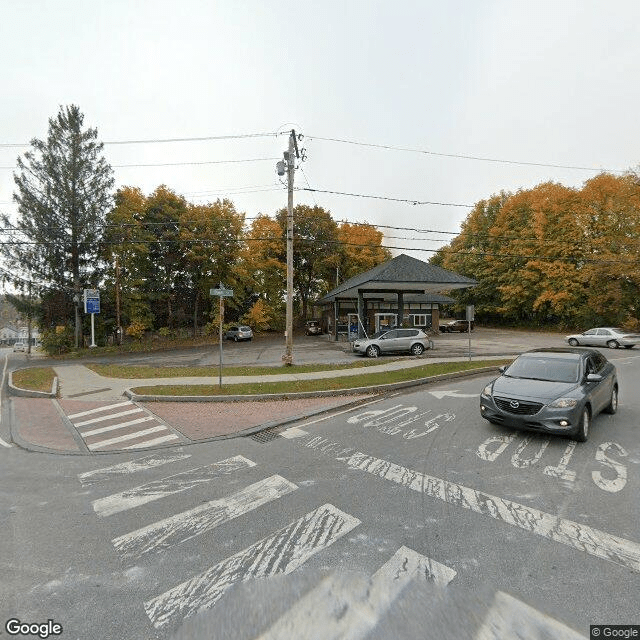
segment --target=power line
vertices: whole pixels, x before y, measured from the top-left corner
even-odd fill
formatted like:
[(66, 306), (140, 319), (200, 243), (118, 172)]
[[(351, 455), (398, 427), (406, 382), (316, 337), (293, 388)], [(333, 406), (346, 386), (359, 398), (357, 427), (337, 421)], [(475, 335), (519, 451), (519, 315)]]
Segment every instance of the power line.
[[(163, 163), (145, 163), (119, 164), (109, 165), (113, 168), (124, 168), (157, 167), (180, 166), (190, 166), (205, 165), (224, 164), (245, 163), (269, 161), (274, 161), (279, 159), (276, 157), (269, 157), (265, 158), (256, 158), (240, 159), (226, 160), (204, 161), (198, 161)], [(7, 170), (14, 170), (18, 167), (1, 166), (0, 169)]]
[[(252, 138), (265, 137), (274, 137), (279, 134), (276, 132), (264, 132), (260, 133), (256, 133), (210, 136), (175, 138), (164, 138), (129, 140), (116, 140), (103, 142), (104, 146), (111, 145), (125, 145), (148, 144), (173, 143), (190, 142), (215, 141)], [(30, 143), (0, 143), (0, 148), (21, 148), (31, 146)]]
[(364, 142), (338, 138), (307, 135), (307, 138), (312, 139), (386, 150), (400, 151), (440, 157), (445, 157), (506, 164), (543, 167), (586, 171), (620, 173), (623, 174), (627, 171), (616, 169), (596, 168), (592, 167), (528, 161), (513, 160), (461, 154), (438, 152), (422, 149)]
[(473, 208), (475, 205), (456, 203), (429, 201), (422, 201), (413, 199), (389, 197), (376, 195), (363, 194), (326, 190), (299, 187), (294, 190), (299, 191), (305, 191), (355, 197), (373, 199), (406, 203), (414, 205), (429, 205), (448, 206), (469, 208)]

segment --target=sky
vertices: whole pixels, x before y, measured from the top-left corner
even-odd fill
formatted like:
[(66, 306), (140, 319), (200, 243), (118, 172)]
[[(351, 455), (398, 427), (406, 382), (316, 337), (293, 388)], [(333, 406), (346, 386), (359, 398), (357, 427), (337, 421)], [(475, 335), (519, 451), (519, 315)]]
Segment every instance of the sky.
[[(516, 192), (550, 180), (577, 188), (600, 171), (636, 170), (640, 162), (640, 37), (640, 3), (635, 0), (539, 0), (363, 1), (153, 0), (0, 0), (0, 211), (14, 215), (12, 166), (29, 147), (10, 146), (46, 137), (49, 121), (63, 105), (77, 104), (85, 116), (85, 125), (97, 128), (107, 161), (113, 166), (116, 186), (137, 186), (147, 194), (163, 183), (196, 204), (227, 196), (249, 219), (261, 213), (271, 215), (287, 204), (286, 191), (276, 174), (275, 164), (287, 147), (287, 133), (294, 127), (307, 154), (295, 176), (295, 187), (356, 194), (351, 196), (296, 190), (294, 204), (319, 205), (331, 211), (334, 219), (384, 225), (385, 245), (425, 260), (456, 233), (473, 204), (503, 190)], [(121, 144), (125, 142), (258, 134), (270, 135), (221, 140)], [(447, 204), (412, 204), (384, 198)], [(329, 141), (326, 137), (374, 146)], [(418, 233), (414, 228), (448, 233)]]

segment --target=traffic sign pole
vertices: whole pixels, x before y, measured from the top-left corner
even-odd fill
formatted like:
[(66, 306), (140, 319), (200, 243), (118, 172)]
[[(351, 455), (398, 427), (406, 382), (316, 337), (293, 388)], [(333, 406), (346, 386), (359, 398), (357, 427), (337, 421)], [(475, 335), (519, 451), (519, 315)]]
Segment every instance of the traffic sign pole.
[(233, 297), (233, 289), (225, 289), (221, 283), (218, 288), (210, 288), (210, 296), (219, 296), (219, 387), (222, 388), (222, 378), (223, 356), (223, 330), (222, 326), (223, 324), (224, 304), (223, 299), (226, 297)]

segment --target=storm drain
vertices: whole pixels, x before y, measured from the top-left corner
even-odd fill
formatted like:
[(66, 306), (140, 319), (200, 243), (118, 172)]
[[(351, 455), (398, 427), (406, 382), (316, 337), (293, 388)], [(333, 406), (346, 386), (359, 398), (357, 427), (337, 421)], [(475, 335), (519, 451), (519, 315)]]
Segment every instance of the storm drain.
[(253, 434), (249, 437), (255, 441), (262, 443), (266, 443), (276, 439), (280, 437), (280, 431), (279, 427), (273, 427)]

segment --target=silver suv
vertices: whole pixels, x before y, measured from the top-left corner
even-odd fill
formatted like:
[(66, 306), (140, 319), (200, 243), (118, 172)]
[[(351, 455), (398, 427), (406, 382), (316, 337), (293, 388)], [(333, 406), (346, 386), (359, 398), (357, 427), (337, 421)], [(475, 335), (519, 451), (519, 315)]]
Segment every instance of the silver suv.
[(398, 329), (384, 330), (372, 335), (369, 339), (359, 339), (354, 342), (352, 347), (354, 352), (363, 354), (373, 358), (378, 356), (382, 353), (387, 353), (408, 352), (416, 356), (420, 355), (431, 346), (428, 335), (418, 328), (408, 329), (400, 328)]
[(237, 342), (241, 340), (246, 340), (251, 341), (253, 337), (253, 333), (251, 328), (247, 326), (241, 326), (236, 325), (230, 327), (225, 333), (224, 338), (233, 340)]

